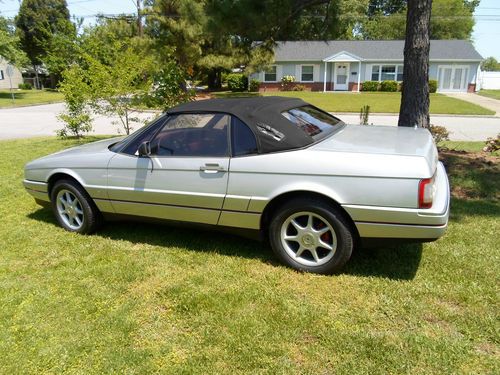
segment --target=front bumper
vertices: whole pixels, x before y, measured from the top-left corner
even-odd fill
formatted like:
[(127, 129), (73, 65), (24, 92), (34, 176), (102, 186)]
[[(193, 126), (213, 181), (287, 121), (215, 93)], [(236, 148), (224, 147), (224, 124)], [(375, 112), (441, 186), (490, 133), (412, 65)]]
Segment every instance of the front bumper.
[(354, 221), (359, 234), (361, 238), (381, 238), (434, 240), (442, 236), (445, 232), (448, 224), (450, 201), (450, 191), (448, 178), (444, 167), (442, 163), (438, 163), (436, 175), (436, 193), (432, 207), (428, 209), (419, 209), (365, 206), (351, 205), (344, 205), (343, 207), (349, 214)]
[(34, 181), (25, 179), (24, 181), (23, 179), (23, 184), (27, 192), (34, 197), (37, 202), (50, 202), (50, 199), (48, 193), (48, 184), (44, 182)]

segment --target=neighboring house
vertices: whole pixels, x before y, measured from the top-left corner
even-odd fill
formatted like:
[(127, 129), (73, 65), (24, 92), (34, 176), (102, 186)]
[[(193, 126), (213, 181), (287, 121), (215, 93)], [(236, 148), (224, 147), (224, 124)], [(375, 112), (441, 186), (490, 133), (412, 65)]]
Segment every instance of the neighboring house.
[[(282, 77), (288, 75), (294, 76), (297, 84), (304, 85), (308, 90), (317, 91), (360, 91), (364, 81), (403, 80), (403, 62), (404, 40), (395, 40), (393, 41), (300, 41), (278, 42), (275, 52), (275, 61), (270, 67), (268, 71), (251, 74), (249, 78), (260, 80), (260, 91), (274, 91), (280, 89)], [(429, 78), (438, 81), (438, 92), (474, 92), (477, 84), (479, 65), (483, 58), (475, 49), (470, 41), (460, 40), (432, 40), (430, 50), (430, 61)]]
[(23, 78), (20, 70), (12, 65), (12, 75), (9, 82), (9, 78), (7, 68), (10, 65), (5, 60), (0, 57), (0, 89), (10, 89), (10, 81), (12, 84), (12, 88), (17, 89), (19, 84), (23, 82)]

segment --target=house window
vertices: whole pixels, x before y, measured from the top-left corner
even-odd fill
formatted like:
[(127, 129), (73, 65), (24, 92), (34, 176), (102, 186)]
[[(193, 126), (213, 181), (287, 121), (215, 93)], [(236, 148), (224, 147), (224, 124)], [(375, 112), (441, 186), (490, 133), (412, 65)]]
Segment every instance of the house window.
[(402, 81), (403, 79), (403, 65), (372, 65), (372, 71), (371, 80), (374, 81), (379, 81), (379, 82), (387, 80), (391, 80)]
[(277, 80), (277, 67), (278, 66), (274, 65), (264, 72), (264, 82), (276, 82)]
[(395, 79), (399, 82), (403, 81), (403, 65), (398, 65), (397, 68), (397, 79)]
[(396, 66), (392, 65), (393, 66), (382, 66), (381, 71), (381, 81), (391, 80), (395, 80), (396, 70)]
[(313, 79), (314, 66), (312, 65), (302, 65), (301, 68), (301, 81), (304, 82), (313, 82), (314, 78)]
[(4, 74), (3, 70), (0, 70), (0, 80), (4, 80)]

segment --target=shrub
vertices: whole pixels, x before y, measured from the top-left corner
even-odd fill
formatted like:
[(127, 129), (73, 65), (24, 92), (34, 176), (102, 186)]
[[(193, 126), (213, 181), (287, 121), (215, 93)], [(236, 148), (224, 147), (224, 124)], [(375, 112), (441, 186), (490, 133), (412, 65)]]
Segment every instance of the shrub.
[(238, 73), (232, 73), (227, 75), (227, 81), (228, 87), (231, 91), (236, 92), (244, 91), (247, 90), (248, 84), (248, 78), (246, 75)]
[(293, 90), (295, 80), (295, 76), (291, 75), (286, 75), (281, 78), (281, 89), (284, 91), (289, 91)]
[(432, 124), (429, 126), (429, 130), (436, 144), (440, 143), (442, 141), (448, 141), (449, 139), (449, 133), (447, 129), (445, 127), (441, 126), (433, 125)]
[(301, 84), (297, 84), (292, 87), (292, 91), (305, 91), (306, 88), (307, 87)]
[(362, 107), (360, 111), (360, 125), (368, 125), (369, 119), (370, 110), (370, 106), (368, 105), (366, 105)]
[(64, 127), (56, 132), (61, 137), (75, 136), (79, 138), (92, 130), (92, 123), (93, 119), (91, 115), (90, 104), (91, 104), (92, 90), (85, 78), (87, 73), (78, 65), (73, 65), (63, 72), (63, 79), (60, 85), (60, 91), (63, 93), (65, 102), (65, 111), (57, 115), (58, 119), (64, 122)]
[(379, 83), (380, 82), (374, 81), (364, 81), (362, 85), (362, 91), (378, 91)]
[(384, 80), (386, 81), (382, 81), (380, 85), (380, 91), (387, 92), (396, 92), (398, 88), (398, 84), (396, 81), (390, 80)]
[(432, 93), (436, 93), (437, 91), (438, 84), (437, 80), (429, 80), (429, 92)]
[(401, 92), (402, 92), (403, 88), (403, 82), (399, 82), (398, 85), (398, 91)]
[(259, 90), (260, 85), (260, 81), (256, 79), (251, 79), (249, 83), (249, 91), (254, 92), (258, 92)]
[(20, 83), (18, 86), (19, 89), (26, 90), (32, 90), (33, 87), (31, 83), (27, 83), (27, 82), (25, 83)]
[(488, 152), (492, 153), (497, 151), (500, 150), (500, 134), (498, 134), (496, 138), (490, 137), (486, 140), (485, 145), (485, 146), (483, 149), (484, 152)]

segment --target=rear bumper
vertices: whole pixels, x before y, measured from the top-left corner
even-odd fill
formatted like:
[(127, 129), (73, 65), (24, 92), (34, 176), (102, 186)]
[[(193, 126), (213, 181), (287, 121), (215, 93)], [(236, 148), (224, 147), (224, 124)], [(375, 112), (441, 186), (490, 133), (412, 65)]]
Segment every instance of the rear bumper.
[(432, 207), (428, 209), (417, 209), (386, 207), (382, 207), (347, 205), (343, 206), (355, 223), (359, 234), (361, 238), (377, 238), (410, 239), (430, 241), (434, 240), (442, 236), (445, 232), (448, 224), (450, 201), (450, 192), (448, 179), (446, 172), (442, 163), (438, 163), (436, 175), (436, 193)]
[(24, 181), (23, 179), (23, 184), (27, 192), (34, 197), (37, 202), (41, 201), (42, 202), (50, 202), (50, 199), (48, 193), (48, 184), (44, 182), (34, 181), (25, 179)]

